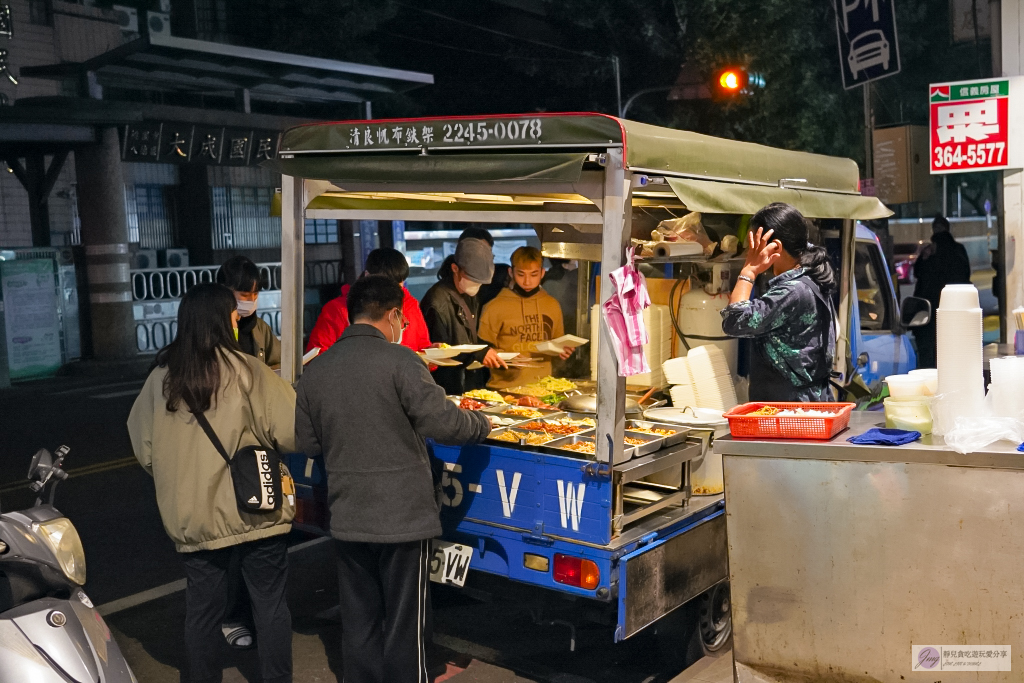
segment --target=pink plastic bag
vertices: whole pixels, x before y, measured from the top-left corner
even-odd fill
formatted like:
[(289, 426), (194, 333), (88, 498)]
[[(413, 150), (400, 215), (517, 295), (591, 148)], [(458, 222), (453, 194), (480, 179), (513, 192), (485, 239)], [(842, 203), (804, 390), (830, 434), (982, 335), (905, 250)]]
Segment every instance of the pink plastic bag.
[(649, 336), (643, 318), (643, 312), (651, 303), (643, 275), (634, 267), (635, 248), (630, 246), (627, 250), (627, 263), (609, 274), (614, 291), (611, 296), (603, 305), (603, 309), (618, 362), (620, 376), (631, 376), (651, 372), (642, 347), (649, 343)]

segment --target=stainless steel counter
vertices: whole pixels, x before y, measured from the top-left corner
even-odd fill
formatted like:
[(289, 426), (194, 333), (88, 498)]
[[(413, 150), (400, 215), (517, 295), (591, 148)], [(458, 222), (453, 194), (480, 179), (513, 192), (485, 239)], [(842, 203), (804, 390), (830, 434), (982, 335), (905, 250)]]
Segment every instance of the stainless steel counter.
[[(963, 456), (948, 449), (940, 437), (927, 437), (914, 444), (898, 447), (854, 446), (845, 440), (882, 422), (881, 413), (855, 414), (849, 429), (830, 442), (720, 439), (714, 448), (723, 455), (737, 679), (741, 683), (775, 681), (886, 682), (955, 680), (972, 681), (1024, 681), (1024, 583), (1021, 579), (1024, 550), (1024, 459), (1011, 442), (997, 443), (983, 452)], [(912, 660), (913, 645), (1011, 646), (1012, 672), (915, 671)]]
[(843, 461), (925, 463), (957, 466), (1008, 469), (1024, 469), (1024, 454), (1016, 451), (1016, 443), (1004, 441), (990, 445), (980, 452), (962, 455), (947, 447), (942, 436), (926, 435), (916, 442), (898, 447), (857, 445), (847, 442), (848, 438), (865, 432), (874, 427), (884, 427), (884, 415), (880, 412), (856, 412), (851, 416), (850, 427), (829, 441), (762, 439), (732, 439), (728, 437), (716, 440), (715, 452), (727, 455)]

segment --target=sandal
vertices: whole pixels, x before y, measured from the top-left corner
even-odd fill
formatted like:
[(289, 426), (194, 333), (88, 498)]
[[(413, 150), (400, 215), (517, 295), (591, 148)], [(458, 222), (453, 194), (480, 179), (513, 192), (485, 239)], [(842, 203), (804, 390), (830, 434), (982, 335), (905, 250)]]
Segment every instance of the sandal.
[(235, 649), (244, 650), (252, 648), (253, 644), (253, 637), (249, 628), (242, 624), (222, 624), (222, 632), (229, 646)]

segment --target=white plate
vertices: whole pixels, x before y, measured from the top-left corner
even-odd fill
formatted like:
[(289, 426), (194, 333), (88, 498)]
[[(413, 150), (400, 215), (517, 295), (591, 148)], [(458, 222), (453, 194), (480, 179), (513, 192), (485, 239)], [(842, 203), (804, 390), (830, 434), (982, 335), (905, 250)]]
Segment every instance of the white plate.
[(721, 411), (705, 408), (686, 409), (671, 407), (661, 407), (646, 410), (644, 414), (645, 418), (654, 421), (667, 422), (687, 426), (698, 426), (713, 427), (728, 424)]
[(452, 350), (456, 350), (456, 354), (475, 352), (487, 348), (487, 344), (462, 344), (449, 347)]
[(521, 354), (518, 352), (497, 352), (498, 357), (504, 361), (508, 361), (518, 357)]
[(432, 359), (443, 359), (452, 358), (463, 352), (453, 347), (448, 348), (427, 348), (423, 350), (423, 354), (428, 358)]
[(425, 362), (429, 365), (433, 365), (441, 367), (456, 367), (463, 364), (459, 361), (447, 358), (429, 358), (421, 353), (416, 354)]

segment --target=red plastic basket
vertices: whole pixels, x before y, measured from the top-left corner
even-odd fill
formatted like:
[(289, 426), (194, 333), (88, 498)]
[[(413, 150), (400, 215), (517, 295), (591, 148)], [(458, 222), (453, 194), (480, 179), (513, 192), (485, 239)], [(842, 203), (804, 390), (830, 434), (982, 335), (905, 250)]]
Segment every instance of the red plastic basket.
[[(736, 438), (772, 438), (829, 440), (848, 426), (854, 403), (751, 402), (741, 405), (724, 414), (729, 422), (731, 435)], [(783, 410), (800, 408), (834, 412), (834, 416), (828, 417), (804, 416), (788, 416), (784, 417), (748, 414), (766, 406), (770, 406)]]

